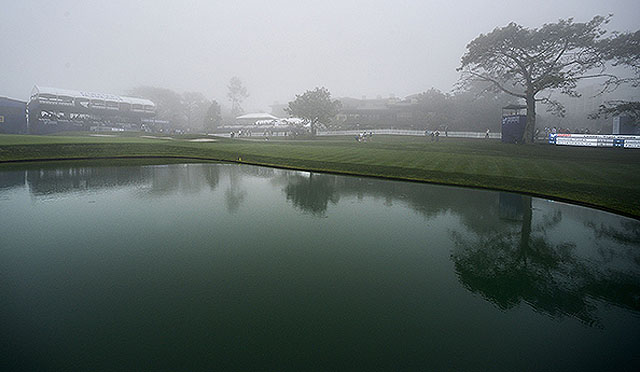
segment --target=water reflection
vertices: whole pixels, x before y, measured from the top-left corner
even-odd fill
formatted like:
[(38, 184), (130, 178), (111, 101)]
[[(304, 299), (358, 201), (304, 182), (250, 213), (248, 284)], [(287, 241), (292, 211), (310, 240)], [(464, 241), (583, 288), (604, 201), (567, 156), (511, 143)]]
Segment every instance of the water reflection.
[(485, 211), (490, 210), (497, 213), (498, 207), (498, 193), (478, 190), (461, 189), (410, 182), (402, 182), (384, 181), (368, 178), (339, 176), (326, 174), (293, 172), (278, 175), (274, 181), (284, 185), (283, 190), (287, 199), (297, 208), (314, 215), (320, 216), (325, 214), (329, 206), (337, 204), (341, 199), (354, 197), (360, 201), (364, 198), (372, 198), (382, 201), (383, 205), (390, 207), (396, 204), (405, 205), (427, 218), (433, 218), (448, 212), (453, 212), (465, 221), (465, 225), (474, 230), (483, 231), (489, 231), (492, 227), (492, 221), (485, 220)]
[(339, 200), (336, 184), (337, 177), (310, 173), (306, 176), (298, 173), (286, 176), (286, 185), (284, 189), (287, 201), (291, 202), (294, 206), (313, 215), (320, 216), (324, 215), (330, 202), (335, 205)]
[[(628, 309), (639, 310), (640, 284), (637, 274), (628, 272), (623, 268), (612, 265), (602, 265), (603, 261), (612, 263), (612, 256), (619, 256), (626, 261), (630, 252), (623, 249), (610, 250), (607, 257), (601, 256), (585, 260), (575, 242), (566, 241), (552, 242), (547, 234), (562, 222), (562, 211), (556, 209), (532, 210), (532, 197), (501, 193), (499, 215), (493, 215), (489, 209), (486, 218), (494, 221), (493, 230), (484, 232), (454, 231), (450, 234), (457, 247), (451, 256), (461, 283), (469, 290), (482, 296), (504, 310), (526, 303), (538, 311), (553, 317), (562, 316), (572, 316), (587, 324), (596, 325), (600, 322), (597, 315), (598, 306), (592, 300), (597, 299)], [(596, 240), (602, 237), (601, 231), (593, 231)], [(509, 223), (500, 223), (504, 219)]]
[(2, 171), (2, 177), (0, 177), (0, 191), (7, 190), (25, 185), (26, 176), (26, 172), (22, 171)]
[(448, 236), (454, 247), (450, 254), (457, 278), (464, 287), (505, 311), (524, 304), (551, 317), (575, 317), (586, 324), (599, 325), (598, 309), (602, 302), (640, 312), (640, 222), (592, 210), (514, 194), (372, 179), (280, 170), (271, 168), (216, 164), (212, 165), (179, 165), (144, 167), (49, 167), (0, 173), (0, 192), (27, 187), (33, 199), (89, 191), (122, 189), (140, 198), (154, 198), (172, 194), (193, 195), (205, 192), (221, 192), (226, 211), (236, 213), (250, 200), (263, 180), (278, 188), (283, 198), (297, 210), (314, 217), (331, 217), (331, 209), (343, 202), (377, 201), (384, 207), (405, 206), (423, 217), (426, 222), (449, 216), (456, 222), (448, 225)]
[[(243, 175), (248, 174), (244, 172), (251, 172), (252, 169), (244, 169), (240, 166), (235, 165), (225, 168), (230, 182), (225, 190), (225, 204), (227, 209), (230, 213), (234, 213), (238, 211), (241, 205), (245, 200), (247, 193), (243, 186)], [(256, 167), (247, 167), (250, 168), (258, 168)]]
[(96, 191), (98, 190), (124, 186), (141, 185), (154, 174), (149, 168), (138, 167), (47, 167), (46, 168), (25, 170), (24, 172), (30, 192), (34, 197), (53, 194), (62, 194), (92, 190)]
[[(563, 213), (579, 207), (554, 203), (549, 208), (541, 204), (545, 201), (539, 200), (539, 208), (534, 209), (532, 197), (508, 193), (448, 188), (401, 182), (387, 182), (355, 177), (343, 177), (313, 173), (306, 177), (301, 175), (285, 176), (287, 182), (284, 190), (286, 197), (295, 207), (315, 215), (325, 215), (329, 205), (338, 203), (342, 198), (355, 197), (359, 200), (365, 197), (382, 198), (386, 207), (401, 202), (427, 218), (434, 218), (450, 212), (460, 218), (464, 231), (451, 230), (451, 238), (456, 244), (451, 256), (460, 282), (470, 291), (479, 294), (505, 311), (524, 303), (552, 317), (571, 316), (591, 325), (599, 325), (595, 300), (602, 300), (623, 308), (640, 311), (640, 282), (638, 277), (640, 232), (640, 222), (624, 219), (617, 227), (609, 221), (596, 223), (588, 221), (583, 224), (591, 234), (590, 245), (578, 247), (576, 243), (562, 238), (566, 226), (562, 226)], [(560, 231), (560, 239), (552, 238), (551, 231)], [(591, 217), (602, 213), (591, 210)], [(612, 240), (619, 245), (606, 244)]]

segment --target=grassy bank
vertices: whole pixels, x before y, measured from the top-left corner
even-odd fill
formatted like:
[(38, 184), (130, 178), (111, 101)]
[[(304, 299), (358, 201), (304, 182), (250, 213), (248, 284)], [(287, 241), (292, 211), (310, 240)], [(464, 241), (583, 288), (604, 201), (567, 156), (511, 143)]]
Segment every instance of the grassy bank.
[(585, 204), (640, 218), (640, 150), (604, 148), (576, 148), (545, 145), (541, 144), (530, 146), (507, 145), (493, 140), (459, 139), (443, 139), (437, 143), (421, 137), (391, 137), (379, 136), (366, 143), (358, 143), (351, 138), (319, 138), (315, 140), (250, 140), (217, 138), (215, 142), (192, 142), (193, 137), (167, 138), (143, 138), (139, 136), (116, 137), (66, 136), (24, 136), (0, 135), (0, 163), (6, 168), (8, 162), (30, 160), (146, 157), (158, 163), (158, 158), (175, 159), (231, 161), (272, 166), (412, 180), (522, 192)]

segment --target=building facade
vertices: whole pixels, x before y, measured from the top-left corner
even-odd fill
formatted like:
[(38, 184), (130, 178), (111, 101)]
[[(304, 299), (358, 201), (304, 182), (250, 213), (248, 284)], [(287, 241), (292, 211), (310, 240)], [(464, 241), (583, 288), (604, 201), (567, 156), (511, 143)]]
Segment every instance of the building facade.
[(23, 134), (27, 133), (27, 128), (26, 111), (27, 103), (23, 101), (6, 97), (0, 97), (0, 133), (7, 134)]

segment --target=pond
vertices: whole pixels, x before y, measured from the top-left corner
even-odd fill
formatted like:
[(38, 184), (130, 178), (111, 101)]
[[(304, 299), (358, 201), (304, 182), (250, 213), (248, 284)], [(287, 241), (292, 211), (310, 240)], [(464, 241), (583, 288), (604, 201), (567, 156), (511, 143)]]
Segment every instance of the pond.
[(230, 164), (94, 167), (52, 164), (0, 171), (0, 352), (3, 364), (13, 370), (196, 370), (200, 369), (321, 370), (351, 369), (424, 370), (639, 370), (640, 361), (640, 222), (598, 210), (509, 193)]

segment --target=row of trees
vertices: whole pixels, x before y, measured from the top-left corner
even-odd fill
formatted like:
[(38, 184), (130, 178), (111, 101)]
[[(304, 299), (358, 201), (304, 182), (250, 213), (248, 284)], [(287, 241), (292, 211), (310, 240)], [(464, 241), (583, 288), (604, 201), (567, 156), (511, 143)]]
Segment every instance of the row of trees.
[[(387, 115), (372, 119), (364, 119), (358, 122), (362, 128), (373, 128), (378, 126), (386, 128), (391, 126), (421, 129), (477, 130), (483, 131), (489, 128), (496, 131), (500, 125), (501, 115), (501, 108), (515, 100), (504, 93), (488, 91), (482, 84), (469, 84), (465, 90), (458, 91), (452, 94), (442, 92), (433, 88), (416, 96), (412, 99), (396, 105), (399, 113), (394, 113), (394, 104), (389, 104)], [(353, 123), (349, 121), (341, 122), (334, 118), (344, 108), (340, 100), (332, 99), (330, 93), (325, 87), (319, 87), (296, 96), (295, 100), (291, 101), (285, 110), (289, 115), (305, 119), (311, 125), (312, 131), (320, 123), (340, 129), (352, 129)], [(402, 114), (410, 116), (401, 120), (390, 118)]]
[(152, 100), (156, 105), (156, 118), (160, 121), (168, 121), (167, 125), (157, 125), (152, 129), (157, 130), (177, 129), (186, 130), (198, 130), (216, 127), (221, 123), (222, 119), (220, 106), (216, 100), (210, 101), (201, 92), (187, 92), (180, 94), (170, 89), (146, 86), (141, 86), (132, 89), (127, 93), (134, 96), (146, 98)]
[[(128, 94), (149, 99), (156, 103), (157, 109), (156, 118), (161, 121), (167, 121), (171, 129), (194, 130), (211, 130), (221, 125), (223, 120), (222, 106), (215, 100), (208, 100), (201, 92), (187, 92), (180, 94), (170, 89), (147, 86), (140, 86), (130, 90)], [(227, 114), (227, 120), (231, 120), (243, 112), (241, 104), (249, 94), (238, 77), (233, 77), (229, 83), (227, 96), (232, 107)], [(152, 129), (169, 129), (160, 127)]]
[(503, 93), (487, 90), (484, 84), (470, 84), (463, 90), (458, 90), (452, 93), (444, 93), (434, 88), (418, 95), (416, 107), (420, 119), (419, 123), (426, 129), (439, 129), (479, 131), (484, 131), (489, 128), (492, 132), (500, 129), (502, 107), (515, 103), (513, 98)]

